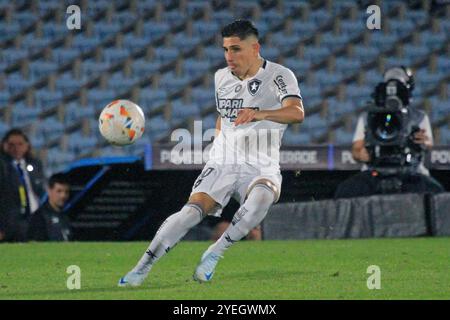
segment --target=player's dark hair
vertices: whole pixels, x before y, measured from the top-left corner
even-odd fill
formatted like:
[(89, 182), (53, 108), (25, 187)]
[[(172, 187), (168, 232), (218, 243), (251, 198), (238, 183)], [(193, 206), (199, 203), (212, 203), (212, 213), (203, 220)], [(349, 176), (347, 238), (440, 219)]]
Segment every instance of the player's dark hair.
[(231, 37), (235, 36), (242, 40), (246, 39), (248, 36), (252, 36), (252, 35), (258, 38), (259, 34), (258, 30), (257, 29), (251, 21), (247, 20), (241, 20), (239, 19), (227, 25), (223, 28), (221, 33), (223, 38), (224, 37)]
[(48, 185), (50, 189), (54, 187), (55, 183), (56, 184), (70, 185), (69, 181), (66, 175), (61, 173), (55, 173), (57, 174), (53, 174), (49, 179)]

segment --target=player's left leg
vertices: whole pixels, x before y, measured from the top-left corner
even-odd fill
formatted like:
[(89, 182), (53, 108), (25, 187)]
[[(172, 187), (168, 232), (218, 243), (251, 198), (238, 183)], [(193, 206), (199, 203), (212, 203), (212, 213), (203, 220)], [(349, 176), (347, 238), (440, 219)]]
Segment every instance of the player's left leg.
[(232, 222), (218, 240), (214, 244), (209, 247), (203, 255), (200, 263), (197, 267), (194, 274), (194, 279), (205, 282), (211, 279), (218, 261), (223, 255), (225, 250), (244, 237), (253, 229), (259, 225), (265, 217), (271, 205), (278, 199), (279, 189), (277, 185), (270, 180), (264, 178), (258, 180), (250, 186), (247, 198), (244, 203), (235, 214)]

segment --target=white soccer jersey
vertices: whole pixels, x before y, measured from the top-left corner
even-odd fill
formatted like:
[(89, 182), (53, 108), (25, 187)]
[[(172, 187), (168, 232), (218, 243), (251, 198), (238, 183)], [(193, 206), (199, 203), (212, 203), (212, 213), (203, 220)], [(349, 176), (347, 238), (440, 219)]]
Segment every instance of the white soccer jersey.
[(210, 152), (209, 161), (220, 164), (238, 164), (247, 163), (259, 169), (264, 174), (274, 174), (279, 172), (280, 147), (282, 136), (287, 125), (265, 120), (253, 122), (235, 127), (234, 122), (238, 115), (238, 111), (244, 108), (254, 108), (258, 110), (273, 110), (281, 108), (281, 102), (288, 97), (297, 97), (301, 99), (300, 91), (296, 77), (291, 70), (278, 64), (265, 60), (261, 68), (253, 77), (242, 80), (233, 75), (228, 67), (218, 70), (215, 75), (215, 89), (217, 110), (221, 118), (221, 131), (214, 141), (213, 146)]

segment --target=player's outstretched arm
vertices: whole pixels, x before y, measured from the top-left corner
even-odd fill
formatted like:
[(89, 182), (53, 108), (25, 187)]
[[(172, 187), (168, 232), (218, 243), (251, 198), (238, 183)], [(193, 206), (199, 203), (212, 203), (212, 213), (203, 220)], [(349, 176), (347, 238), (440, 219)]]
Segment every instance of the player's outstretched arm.
[(282, 108), (275, 110), (261, 110), (259, 111), (251, 109), (244, 109), (239, 112), (238, 116), (234, 122), (235, 126), (248, 123), (254, 121), (258, 121), (265, 120), (272, 121), (285, 124), (297, 123), (301, 123), (304, 119), (304, 110), (302, 100), (298, 98), (294, 97), (290, 97), (282, 100)]

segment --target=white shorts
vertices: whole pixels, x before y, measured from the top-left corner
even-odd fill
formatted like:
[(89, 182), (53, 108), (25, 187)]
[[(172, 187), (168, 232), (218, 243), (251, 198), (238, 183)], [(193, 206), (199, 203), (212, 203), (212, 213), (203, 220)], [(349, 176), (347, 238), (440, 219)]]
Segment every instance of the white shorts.
[(280, 173), (276, 174), (261, 174), (260, 170), (247, 164), (231, 165), (220, 165), (207, 163), (199, 176), (194, 183), (191, 194), (200, 193), (206, 193), (219, 204), (218, 208), (211, 214), (218, 217), (222, 214), (222, 209), (227, 205), (231, 197), (232, 197), (242, 205), (246, 198), (248, 190), (257, 180), (266, 179), (270, 181), (277, 187), (278, 191), (277, 197), (274, 202), (278, 201), (281, 190), (282, 177)]

